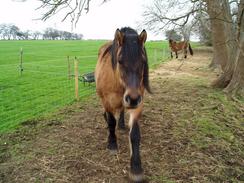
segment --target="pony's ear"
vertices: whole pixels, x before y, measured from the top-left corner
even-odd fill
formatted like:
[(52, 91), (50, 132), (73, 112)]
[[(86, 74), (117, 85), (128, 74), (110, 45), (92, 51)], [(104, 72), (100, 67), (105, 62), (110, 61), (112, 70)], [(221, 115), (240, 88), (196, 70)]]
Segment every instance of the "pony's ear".
[(115, 33), (115, 40), (120, 47), (123, 43), (124, 34), (118, 29), (117, 29)]
[(139, 36), (139, 40), (142, 45), (146, 42), (147, 37), (147, 33), (144, 29), (140, 34)]

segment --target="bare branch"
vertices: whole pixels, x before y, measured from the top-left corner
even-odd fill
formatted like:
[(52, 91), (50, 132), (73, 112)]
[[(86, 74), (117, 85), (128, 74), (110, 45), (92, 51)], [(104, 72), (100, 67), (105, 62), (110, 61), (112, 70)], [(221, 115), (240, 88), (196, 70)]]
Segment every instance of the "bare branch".
[[(79, 20), (79, 19), (83, 12), (86, 13), (88, 13), (90, 8), (90, 4), (91, 0), (37, 0), (42, 4), (36, 9), (38, 10), (42, 10), (45, 12), (44, 13), (40, 19), (44, 21), (45, 21), (51, 17), (61, 12), (65, 13), (64, 14), (64, 16), (61, 21), (66, 21), (69, 17), (69, 19), (72, 23), (72, 25), (76, 25)], [(101, 2), (102, 4), (107, 2), (109, 0), (101, 0)], [(21, 1), (26, 1), (24, 0), (23, 0)]]
[(144, 26), (147, 26), (151, 31), (152, 29), (156, 31), (168, 28), (173, 26), (176, 27), (184, 27), (188, 22), (192, 20), (201, 9), (204, 6), (200, 6), (201, 2), (201, 0), (182, 0), (180, 1), (176, 0), (168, 1), (158, 0), (154, 0), (153, 5), (147, 8), (143, 15), (144, 18), (145, 16), (144, 22)]

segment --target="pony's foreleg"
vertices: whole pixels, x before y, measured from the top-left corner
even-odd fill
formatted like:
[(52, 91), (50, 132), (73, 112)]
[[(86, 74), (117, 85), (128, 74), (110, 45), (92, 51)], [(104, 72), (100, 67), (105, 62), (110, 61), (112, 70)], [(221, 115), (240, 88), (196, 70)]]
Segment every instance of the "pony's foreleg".
[(107, 148), (112, 151), (113, 151), (117, 152), (118, 147), (117, 145), (117, 141), (115, 131), (116, 124), (116, 120), (114, 116), (111, 112), (105, 112), (104, 116), (106, 121), (107, 121), (109, 131), (108, 142)]
[(140, 152), (140, 148), (139, 150), (140, 144), (140, 139), (141, 137), (140, 132), (139, 119), (141, 115), (142, 109), (142, 107), (138, 107), (140, 108), (131, 111), (130, 114), (129, 124), (130, 130), (129, 134), (130, 150), (130, 158), (131, 156), (130, 165), (130, 179), (134, 182), (139, 182), (143, 181), (143, 171), (141, 163)]
[(171, 59), (173, 59), (173, 54), (171, 50), (170, 54), (171, 52)]
[(120, 129), (124, 129), (123, 130), (126, 128), (125, 125), (124, 114), (124, 110), (123, 109), (120, 113), (118, 124), (118, 128)]
[(184, 57), (186, 60), (187, 56), (187, 49), (188, 48), (184, 49)]
[(176, 50), (175, 55), (176, 53), (176, 58), (178, 58), (178, 54)]

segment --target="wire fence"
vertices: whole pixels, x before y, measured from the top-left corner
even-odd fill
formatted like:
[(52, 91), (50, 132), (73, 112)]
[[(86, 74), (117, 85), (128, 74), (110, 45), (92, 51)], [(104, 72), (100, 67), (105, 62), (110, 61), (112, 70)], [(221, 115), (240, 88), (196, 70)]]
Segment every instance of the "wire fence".
[[(39, 61), (31, 60), (28, 62), (22, 61), (22, 65), (18, 64), (7, 64), (1, 65), (0, 74), (0, 128), (0, 132), (15, 128), (17, 126), (22, 122), (34, 119), (57, 110), (76, 101), (75, 90), (75, 83), (74, 78), (75, 72), (74, 57), (68, 57), (62, 59), (58, 58), (52, 58), (47, 61)], [(93, 72), (96, 64), (97, 55), (89, 55), (91, 56), (78, 57), (78, 70), (80, 76), (86, 73)], [(148, 56), (150, 66), (157, 64), (168, 58), (168, 49), (153, 49)], [(95, 84), (84, 84), (83, 82), (79, 82), (79, 89), (78, 94), (80, 99), (95, 93)]]

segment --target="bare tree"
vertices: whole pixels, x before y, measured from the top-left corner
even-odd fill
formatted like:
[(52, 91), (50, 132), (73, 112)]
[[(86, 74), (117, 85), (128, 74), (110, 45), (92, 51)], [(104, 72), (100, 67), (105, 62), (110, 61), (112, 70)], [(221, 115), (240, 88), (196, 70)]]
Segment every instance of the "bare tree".
[[(40, 0), (38, 1), (42, 4), (36, 9), (41, 10), (39, 9), (44, 10), (44, 14), (40, 19), (44, 21), (57, 14), (61, 12), (65, 13), (64, 14), (64, 16), (62, 20), (63, 21), (67, 20), (69, 18), (72, 24), (72, 25), (76, 25), (79, 20), (79, 19), (83, 12), (88, 13), (90, 9), (90, 4), (91, 0)], [(100, 0), (100, 4), (101, 2), (102, 4), (108, 1), (109, 0)], [(27, 0), (18, 0), (24, 2)]]
[(34, 31), (33, 33), (32, 31), (32, 36), (34, 40), (40, 39), (38, 38), (43, 35), (42, 34), (42, 33), (38, 31)]
[(185, 26), (181, 26), (178, 28), (182, 35), (184, 39), (184, 40), (188, 41), (190, 40), (190, 36), (193, 31), (194, 27), (196, 23), (197, 22), (193, 21), (189, 23), (184, 25)]
[(72, 38), (72, 33), (71, 33), (67, 31), (62, 31), (61, 34), (61, 39), (66, 40), (71, 40)]
[(28, 40), (29, 40), (31, 35), (31, 31), (29, 30), (25, 30), (27, 31), (23, 31), (22, 34), (23, 39)]
[[(215, 64), (219, 64), (221, 66), (222, 70), (224, 70), (228, 61), (228, 46), (226, 43), (228, 36), (226, 32), (225, 27), (230, 25), (228, 25), (224, 20), (228, 19), (227, 18), (227, 15), (223, 10), (224, 7), (223, 2), (227, 3), (226, 0), (216, 0), (214, 1), (210, 0), (206, 0), (207, 6), (207, 12), (209, 16), (211, 24), (211, 29), (213, 42), (214, 52), (213, 61)], [(225, 31), (221, 31), (224, 30), (225, 30)]]
[[(228, 83), (224, 86), (227, 93), (231, 93), (234, 94), (238, 93), (239, 95), (244, 96), (244, 0), (240, 0), (240, 3), (238, 4), (237, 25), (237, 32), (235, 42), (235, 47), (233, 48), (237, 48), (235, 52), (235, 54), (229, 56), (228, 66), (220, 77), (215, 84), (216, 86), (220, 85), (223, 81), (220, 79), (225, 78), (230, 79)], [(231, 52), (229, 53), (234, 53), (232, 52)]]
[(169, 30), (165, 31), (165, 33), (166, 39), (170, 40), (171, 39), (175, 41), (181, 41), (182, 37), (179, 33), (178, 35), (178, 32), (176, 30), (172, 29), (173, 30)]
[[(203, 18), (208, 17), (210, 24), (210, 28), (212, 36), (212, 41), (214, 53), (213, 62), (221, 66), (223, 72), (217, 80), (212, 85), (216, 87), (225, 88), (225, 91), (233, 94), (238, 93), (244, 96), (244, 60), (243, 56), (244, 50), (243, 40), (244, 38), (243, 34), (244, 30), (243, 8), (244, 0), (193, 0), (189, 1), (183, 0), (173, 0), (171, 1), (155, 0), (152, 6), (147, 8), (144, 14), (145, 18), (145, 25), (157, 31), (167, 28), (172, 27), (184, 28), (190, 20), (193, 21), (193, 25), (199, 23), (203, 25)], [(178, 11), (179, 9), (183, 9), (183, 11)]]
[[(144, 16), (144, 21), (143, 26), (145, 26), (149, 29), (155, 31), (155, 32), (162, 31), (169, 29), (177, 29), (184, 30), (184, 34), (186, 29), (185, 27), (189, 28), (196, 24), (195, 18), (197, 13), (202, 9), (202, 3), (203, 2), (199, 1), (179, 0), (163, 1), (165, 0), (154, 0), (151, 6), (146, 7), (146, 11), (145, 9), (143, 16)], [(190, 25), (189, 22), (193, 22)], [(188, 37), (190, 36), (185, 36)]]
[(6, 37), (8, 33), (8, 29), (7, 26), (8, 28), (7, 24), (1, 24), (0, 27), (0, 34), (2, 38), (2, 39), (6, 39)]
[(16, 39), (20, 30), (16, 25), (10, 24), (1, 24), (0, 27), (0, 34), (3, 40), (4, 39), (8, 39), (8, 40), (12, 39)]
[(58, 39), (63, 40), (79, 40), (83, 38), (83, 35), (81, 34), (73, 33), (65, 31), (61, 31), (53, 28), (48, 28), (44, 31), (43, 35), (43, 39), (56, 40)]
[(7, 37), (7, 40), (10, 40), (12, 36), (11, 26), (13, 25), (10, 24), (5, 24), (3, 31), (3, 35), (5, 40)]
[(20, 31), (19, 27), (18, 27), (15, 25), (10, 25), (9, 28), (9, 34), (13, 37), (11, 38), (16, 39), (18, 32)]
[(203, 43), (203, 44), (208, 46), (212, 46), (212, 40), (211, 29), (209, 17), (207, 13), (203, 11), (198, 12), (201, 14), (197, 14), (197, 19), (199, 20), (194, 27), (193, 30), (199, 37), (201, 43)]

